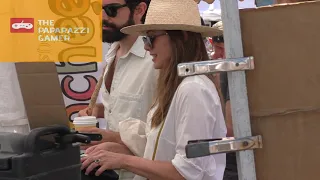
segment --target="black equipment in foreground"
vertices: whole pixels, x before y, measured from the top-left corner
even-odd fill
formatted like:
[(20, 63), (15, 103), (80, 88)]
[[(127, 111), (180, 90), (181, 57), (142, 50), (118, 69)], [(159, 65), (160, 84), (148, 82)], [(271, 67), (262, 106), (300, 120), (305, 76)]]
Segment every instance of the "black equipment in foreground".
[(0, 133), (0, 180), (77, 180), (81, 180), (80, 166), (81, 168), (80, 155), (80, 146), (74, 143), (80, 142), (83, 143), (90, 143), (90, 138), (83, 135), (72, 133), (68, 127), (62, 126), (50, 126), (48, 127), (43, 127), (32, 130), (28, 135), (25, 135), (13, 133)]
[[(34, 129), (28, 134), (26, 135), (14, 133), (0, 133), (0, 180), (81, 180), (83, 175), (80, 169), (81, 165), (80, 156), (80, 143), (90, 143), (91, 141), (90, 137), (80, 133), (71, 131), (68, 127), (56, 125), (55, 126), (51, 126)], [(112, 173), (112, 177), (114, 177), (114, 171), (111, 171), (105, 175)], [(98, 139), (99, 139), (99, 135), (93, 135)], [(104, 179), (108, 180), (107, 175)]]

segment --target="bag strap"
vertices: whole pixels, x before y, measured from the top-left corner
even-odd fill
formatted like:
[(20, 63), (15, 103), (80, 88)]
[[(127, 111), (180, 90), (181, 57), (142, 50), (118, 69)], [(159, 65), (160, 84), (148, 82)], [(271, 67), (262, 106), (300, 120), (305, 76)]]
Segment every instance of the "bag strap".
[(104, 76), (105, 73), (107, 68), (108, 68), (108, 63), (107, 63), (103, 70), (103, 72), (96, 85), (94, 91), (92, 95), (88, 106), (88, 110), (90, 110), (87, 112), (92, 112), (92, 111), (96, 104), (99, 93), (101, 87), (103, 82)]
[(156, 155), (157, 150), (160, 137), (162, 131), (164, 126), (164, 122), (166, 121), (163, 121), (161, 125), (160, 129), (157, 136), (156, 142), (153, 153), (152, 160), (154, 160)]

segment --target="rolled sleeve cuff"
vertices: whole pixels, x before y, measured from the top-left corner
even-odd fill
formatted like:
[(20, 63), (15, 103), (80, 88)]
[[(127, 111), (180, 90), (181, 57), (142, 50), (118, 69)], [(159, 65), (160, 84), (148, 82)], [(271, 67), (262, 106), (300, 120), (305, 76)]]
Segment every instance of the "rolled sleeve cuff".
[(185, 179), (190, 180), (198, 180), (202, 179), (204, 173), (202, 169), (200, 167), (193, 163), (191, 159), (187, 159), (186, 157), (179, 154), (176, 154), (172, 162), (173, 165), (176, 169)]
[(142, 121), (135, 119), (130, 118), (126, 120), (119, 123), (119, 131), (121, 139), (123, 142), (130, 150), (134, 155), (141, 157), (143, 157), (147, 140), (146, 138), (146, 134), (145, 129), (146, 129), (146, 125), (147, 124)]

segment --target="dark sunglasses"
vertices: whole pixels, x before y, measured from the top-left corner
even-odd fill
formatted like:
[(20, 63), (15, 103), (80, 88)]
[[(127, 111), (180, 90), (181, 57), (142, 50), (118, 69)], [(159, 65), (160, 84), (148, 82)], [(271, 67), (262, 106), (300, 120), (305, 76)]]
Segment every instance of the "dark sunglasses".
[(151, 36), (146, 36), (142, 37), (143, 40), (145, 45), (149, 46), (151, 49), (153, 47), (153, 43), (157, 37), (165, 35), (167, 35), (167, 33), (162, 33), (164, 34), (159, 34)]
[(118, 4), (114, 3), (112, 4), (108, 4), (102, 7), (103, 11), (104, 10), (108, 16), (113, 18), (117, 16), (118, 9), (128, 6), (127, 4)]
[(213, 42), (218, 43), (224, 43), (224, 39), (223, 36), (215, 36), (211, 39), (213, 39)]

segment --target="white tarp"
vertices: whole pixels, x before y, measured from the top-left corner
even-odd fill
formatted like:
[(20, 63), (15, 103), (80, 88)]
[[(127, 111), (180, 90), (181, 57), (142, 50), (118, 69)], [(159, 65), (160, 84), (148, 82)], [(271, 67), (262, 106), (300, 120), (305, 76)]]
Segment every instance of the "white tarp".
[[(221, 19), (221, 11), (220, 0), (215, 0), (213, 4), (210, 5), (205, 2), (201, 1), (198, 6), (201, 15), (205, 21), (220, 21)], [(256, 7), (255, 2), (255, 0), (242, 0), (244, 1), (239, 1), (238, 5), (239, 7), (239, 9), (254, 8)]]
[(25, 133), (29, 132), (29, 125), (23, 100), (21, 91), (15, 66), (15, 63), (0, 63), (0, 132), (8, 132)]

